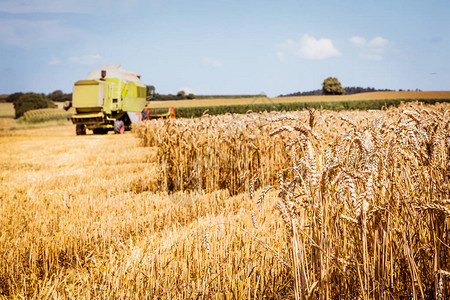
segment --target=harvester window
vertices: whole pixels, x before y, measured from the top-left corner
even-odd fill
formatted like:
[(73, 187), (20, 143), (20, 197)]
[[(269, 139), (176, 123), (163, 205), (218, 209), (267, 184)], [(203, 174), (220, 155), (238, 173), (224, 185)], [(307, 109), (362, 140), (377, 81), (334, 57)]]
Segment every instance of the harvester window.
[(133, 82), (129, 82), (128, 85), (128, 95), (132, 97), (136, 97), (137, 93), (136, 92), (136, 84)]
[(144, 87), (137, 87), (137, 96), (140, 98), (145, 98), (146, 96), (146, 88)]

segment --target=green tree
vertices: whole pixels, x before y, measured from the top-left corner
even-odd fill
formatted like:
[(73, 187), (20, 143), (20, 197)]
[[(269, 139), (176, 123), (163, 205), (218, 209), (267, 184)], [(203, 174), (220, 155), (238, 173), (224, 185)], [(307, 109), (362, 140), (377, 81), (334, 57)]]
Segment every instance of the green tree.
[(15, 113), (15, 117), (18, 118), (22, 116), (25, 112), (30, 110), (44, 108), (48, 108), (50, 104), (50, 101), (42, 95), (33, 93), (26, 93), (21, 96), (18, 100), (14, 102)]
[(146, 85), (146, 89), (147, 93), (146, 92), (147, 99), (152, 99), (155, 95), (156, 94), (155, 91), (155, 87), (152, 85)]
[(55, 90), (54, 92), (50, 93), (47, 97), (51, 100), (57, 102), (61, 102), (65, 101), (65, 97), (64, 93), (60, 90)]
[(329, 77), (324, 80), (324, 81), (322, 85), (322, 91), (323, 95), (344, 95), (345, 91), (338, 79), (334, 77)]
[(11, 94), (6, 98), (7, 103), (8, 102), (14, 102), (18, 100), (23, 94), (22, 92), (19, 92)]
[(178, 91), (177, 96), (177, 97), (181, 99), (185, 99), (186, 97), (186, 95), (184, 91), (182, 90), (180, 91)]

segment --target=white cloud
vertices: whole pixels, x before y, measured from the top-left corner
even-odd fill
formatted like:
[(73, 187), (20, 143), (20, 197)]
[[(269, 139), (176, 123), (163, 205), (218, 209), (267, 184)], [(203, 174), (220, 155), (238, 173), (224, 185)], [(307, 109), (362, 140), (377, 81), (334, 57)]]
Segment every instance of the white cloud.
[(22, 1), (14, 0), (3, 0), (0, 8), (0, 12), (13, 13), (63, 13), (72, 12), (79, 13), (85, 11), (87, 4), (92, 1), (85, 1), (55, 0), (20, 0)]
[(68, 27), (59, 20), (35, 20), (13, 19), (0, 19), (0, 43), (8, 45), (17, 46), (23, 48), (29, 48), (47, 46), (53, 43), (58, 43), (76, 38), (81, 38), (86, 36), (86, 33), (78, 29)]
[(383, 56), (380, 54), (361, 53), (360, 52), (359, 56), (364, 59), (376, 61), (380, 61), (383, 60)]
[(280, 51), (276, 53), (276, 55), (279, 61), (283, 63), (285, 63), (287, 61), (285, 53), (281, 51)]
[(100, 9), (109, 9), (114, 6), (118, 9), (122, 9), (127, 6), (135, 5), (141, 0), (134, 0), (120, 1), (111, 6), (111, 1), (107, 0), (98, 0), (94, 1), (90, 0), (79, 0), (75, 1), (71, 0), (1, 0), (0, 12), (3, 12), (13, 14), (22, 14), (45, 13), (83, 13), (88, 14), (96, 12)]
[(306, 34), (298, 42), (291, 40), (287, 40), (281, 47), (284, 51), (276, 55), (280, 58), (286, 53), (290, 54), (296, 57), (306, 59), (312, 59), (319, 60), (333, 57), (342, 55), (335, 47), (330, 39), (322, 38), (320, 40)]
[(383, 60), (383, 56), (386, 50), (388, 44), (388, 40), (382, 37), (376, 37), (371, 40), (367, 42), (365, 38), (356, 36), (351, 38), (350, 37), (350, 42), (361, 49), (359, 53), (359, 57), (363, 58), (368, 60), (379, 61)]
[(366, 39), (362, 37), (355, 36), (350, 39), (350, 42), (359, 47), (361, 47), (365, 45), (366, 41)]
[(97, 64), (101, 61), (102, 57), (98, 54), (89, 54), (87, 55), (79, 56), (75, 57), (71, 57), (68, 59), (68, 63), (73, 64), (88, 65), (92, 65)]
[(48, 60), (48, 65), (53, 66), (62, 64), (61, 63), (61, 61), (57, 58), (56, 57), (52, 57), (50, 60), (49, 62)]
[(216, 59), (212, 59), (208, 57), (204, 57), (202, 61), (202, 65), (213, 68), (218, 68), (222, 66), (222, 65), (221, 61)]
[(73, 56), (68, 58), (62, 59), (57, 57), (53, 57), (46, 63), (50, 66), (69, 65), (94, 65), (99, 64), (102, 62), (103, 58), (98, 54), (86, 54), (88, 55)]
[(370, 47), (377, 48), (385, 47), (387, 45), (388, 41), (385, 39), (381, 37), (376, 37), (370, 41), (369, 44)]
[[(11, 14), (56, 14), (65, 13), (88, 14), (95, 14), (102, 12), (109, 15), (112, 12), (130, 12), (137, 7), (141, 7), (143, 0), (123, 0), (119, 1), (103, 0), (76, 0), (78, 1), (70, 0), (0, 0), (0, 12)], [(150, 4), (154, 7), (161, 6), (161, 3), (165, 0), (146, 0), (145, 3)]]

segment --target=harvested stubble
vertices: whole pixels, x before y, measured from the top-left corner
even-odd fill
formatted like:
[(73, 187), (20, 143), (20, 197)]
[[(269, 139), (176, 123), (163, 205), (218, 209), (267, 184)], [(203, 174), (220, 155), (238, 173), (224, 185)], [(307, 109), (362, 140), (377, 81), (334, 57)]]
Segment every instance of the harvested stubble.
[[(285, 239), (289, 242), (284, 256), (275, 255), (279, 261), (287, 261), (291, 268), (296, 298), (317, 298), (444, 299), (449, 296), (450, 244), (449, 222), (450, 176), (450, 164), (449, 103), (432, 106), (410, 105), (384, 111), (358, 112), (302, 112), (276, 117), (272, 114), (239, 116), (205, 117), (200, 120), (154, 121), (141, 126), (137, 131), (146, 144), (159, 146), (159, 162), (172, 189), (203, 188), (212, 189), (223, 187), (219, 183), (222, 178), (228, 179), (226, 187), (233, 192), (239, 192), (248, 184), (251, 199), (256, 199), (250, 215), (255, 227), (262, 227), (268, 219), (268, 209), (262, 210), (266, 193), (277, 188), (278, 199), (274, 207), (278, 211), (285, 226)], [(250, 143), (260, 148), (257, 163), (251, 164), (253, 158)], [(254, 197), (254, 184), (259, 181), (265, 187)], [(235, 136), (234, 144), (223, 142)], [(222, 173), (227, 164), (232, 171)], [(235, 126), (238, 130), (223, 130)], [(255, 178), (249, 183), (242, 179)], [(213, 173), (219, 165), (221, 172)]]
[[(287, 268), (277, 263), (273, 253), (265, 249), (242, 228), (252, 229), (251, 219), (246, 217), (251, 205), (245, 194), (230, 197), (226, 190), (205, 194), (180, 192), (169, 195), (155, 191), (156, 155), (154, 148), (138, 147), (138, 141), (132, 134), (75, 137), (73, 127), (61, 127), (14, 131), (14, 136), (0, 136), (0, 144), (6, 145), (0, 155), (0, 298), (25, 299), (215, 299), (238, 299), (259, 297), (286, 298), (291, 294), (291, 278)], [(275, 218), (269, 218), (260, 227), (262, 231), (273, 231), (273, 236), (258, 236), (276, 252), (281, 252), (286, 242), (281, 221)], [(205, 235), (207, 231), (210, 248), (206, 250)], [(271, 209), (269, 204), (261, 209)]]

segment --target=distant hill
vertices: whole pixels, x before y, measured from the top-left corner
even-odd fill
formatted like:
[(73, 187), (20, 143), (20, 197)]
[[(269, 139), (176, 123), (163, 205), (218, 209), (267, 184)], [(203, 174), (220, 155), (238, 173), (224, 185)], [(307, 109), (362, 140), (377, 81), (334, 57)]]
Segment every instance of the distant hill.
[[(346, 87), (344, 88), (346, 95), (347, 95), (370, 92), (385, 91), (391, 91), (393, 90), (387, 89), (377, 89), (369, 87), (363, 88), (365, 87)], [(281, 95), (278, 97), (282, 97), (303, 96), (311, 96), (322, 95), (322, 89), (317, 89), (317, 90), (302, 92), (297, 92), (289, 94)]]

